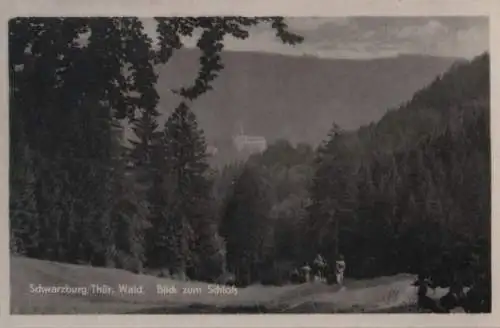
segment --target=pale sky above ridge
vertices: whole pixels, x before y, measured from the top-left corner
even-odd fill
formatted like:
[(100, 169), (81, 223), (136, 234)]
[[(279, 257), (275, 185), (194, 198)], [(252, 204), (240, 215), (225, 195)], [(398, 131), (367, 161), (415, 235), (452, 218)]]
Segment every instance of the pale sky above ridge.
[[(251, 28), (249, 38), (245, 40), (238, 40), (231, 37), (225, 37), (225, 49), (236, 51), (247, 51), (268, 52), (289, 55), (308, 55), (326, 58), (350, 58), (355, 59), (389, 57), (407, 54), (458, 57), (471, 58), (489, 49), (489, 26), (487, 17), (462, 17), (335, 17), (331, 18), (297, 17), (286, 19), (291, 30), (305, 37), (304, 43), (295, 46), (283, 45), (276, 37), (273, 31), (268, 25), (264, 24)], [(146, 30), (151, 36), (155, 36), (155, 22), (151, 19), (143, 19)], [(194, 47), (196, 42), (193, 38), (184, 40), (187, 47)]]

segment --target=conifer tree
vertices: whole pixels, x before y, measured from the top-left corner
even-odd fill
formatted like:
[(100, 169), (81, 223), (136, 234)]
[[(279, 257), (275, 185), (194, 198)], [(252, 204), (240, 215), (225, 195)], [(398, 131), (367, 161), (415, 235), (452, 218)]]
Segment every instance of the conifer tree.
[(217, 237), (209, 232), (214, 230), (215, 218), (212, 209), (210, 196), (211, 186), (207, 176), (208, 165), (206, 161), (206, 143), (203, 135), (203, 131), (199, 129), (195, 115), (189, 109), (185, 104), (181, 104), (171, 115), (166, 122), (162, 137), (161, 150), (159, 150), (162, 156), (158, 157), (158, 163), (164, 163), (164, 169), (162, 175), (162, 195), (157, 198), (157, 212), (152, 221), (152, 235), (151, 240), (155, 240), (152, 247), (162, 263), (180, 274), (185, 275), (189, 267), (193, 267), (196, 259), (194, 252), (209, 251), (200, 246), (208, 240)]
[(221, 235), (225, 238), (227, 247), (227, 259), (228, 269), (235, 274), (237, 282), (242, 285), (246, 285), (258, 278), (257, 274), (259, 265), (263, 259), (262, 255), (262, 244), (266, 229), (269, 230), (266, 225), (266, 221), (270, 208), (265, 190), (262, 187), (257, 168), (247, 164), (236, 181), (229, 195), (220, 229)]

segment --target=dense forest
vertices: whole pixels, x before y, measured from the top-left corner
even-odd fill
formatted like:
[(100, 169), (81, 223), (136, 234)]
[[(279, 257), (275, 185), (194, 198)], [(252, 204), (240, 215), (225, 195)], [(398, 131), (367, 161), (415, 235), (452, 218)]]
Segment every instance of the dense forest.
[[(13, 254), (48, 260), (127, 269), (136, 272), (164, 272), (181, 279), (212, 281), (229, 271), (235, 274), (238, 285), (255, 283), (284, 284), (292, 268), (308, 263), (320, 252), (331, 265), (339, 252), (346, 257), (348, 277), (370, 277), (405, 272), (430, 274), (445, 287), (455, 278), (468, 283), (473, 279), (490, 282), (490, 155), (489, 54), (484, 54), (468, 62), (459, 62), (398, 108), (391, 110), (378, 122), (349, 133), (332, 122), (331, 132), (319, 147), (277, 140), (264, 152), (220, 168), (209, 167), (204, 134), (188, 104), (210, 88), (210, 84), (224, 64), (219, 61), (225, 33), (246, 39), (248, 27), (263, 21), (269, 22), (284, 43), (300, 42), (302, 37), (288, 33), (282, 18), (158, 18), (159, 46), (145, 35), (138, 18), (91, 19), (58, 19), (22, 18), (9, 21), (10, 108), (10, 246)], [(162, 127), (158, 123), (155, 65), (166, 63), (176, 50), (182, 47), (179, 36), (190, 35), (195, 28), (204, 31), (197, 45), (201, 50), (199, 75), (192, 86), (174, 90), (185, 98)], [(131, 122), (136, 137), (127, 148), (121, 139), (120, 119)], [(86, 45), (78, 39), (87, 34)]]

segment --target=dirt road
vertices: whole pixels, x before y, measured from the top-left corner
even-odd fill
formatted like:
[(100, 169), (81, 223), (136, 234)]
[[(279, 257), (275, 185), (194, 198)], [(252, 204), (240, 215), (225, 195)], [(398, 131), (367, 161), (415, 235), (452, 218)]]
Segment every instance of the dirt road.
[[(411, 275), (403, 274), (366, 280), (345, 280), (346, 289), (340, 290), (338, 286), (329, 286), (322, 283), (311, 283), (278, 287), (255, 285), (224, 293), (214, 294), (208, 284), (199, 282), (183, 282), (143, 275), (138, 275), (122, 270), (64, 264), (17, 257), (11, 257), (11, 310), (13, 314), (77, 314), (162, 313), (316, 313), (359, 312), (414, 312), (416, 290), (411, 284), (415, 277)], [(91, 286), (111, 287), (112, 292), (93, 293)], [(175, 293), (167, 294), (159, 292), (158, 286), (162, 287), (163, 291), (175, 289)], [(435, 297), (445, 294), (446, 290), (437, 290)]]

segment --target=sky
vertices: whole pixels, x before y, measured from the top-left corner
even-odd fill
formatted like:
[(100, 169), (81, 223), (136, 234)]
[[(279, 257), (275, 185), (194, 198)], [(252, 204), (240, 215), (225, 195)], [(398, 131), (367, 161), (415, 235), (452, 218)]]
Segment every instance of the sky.
[[(250, 38), (243, 40), (239, 40), (229, 36), (224, 40), (225, 49), (236, 51), (247, 51), (268, 52), (289, 55), (308, 55), (326, 58), (345, 58), (358, 59), (388, 57), (407, 54), (443, 56), (471, 58), (489, 49), (489, 23), (487, 17), (462, 17), (320, 17), (301, 17), (285, 18), (290, 30), (304, 37), (304, 43), (294, 46), (284, 45), (278, 40), (269, 25), (263, 24), (250, 28)], [(150, 19), (143, 19), (144, 25), (147, 32), (154, 37), (156, 33), (154, 21)], [(187, 47), (195, 47), (196, 40), (192, 38), (183, 40)]]

